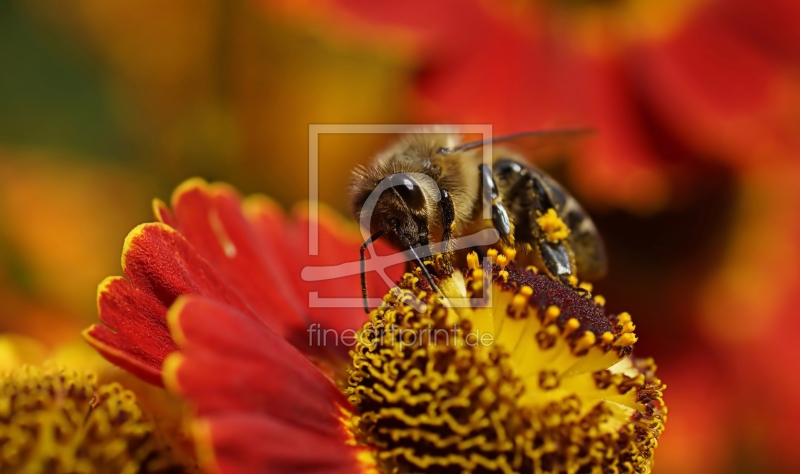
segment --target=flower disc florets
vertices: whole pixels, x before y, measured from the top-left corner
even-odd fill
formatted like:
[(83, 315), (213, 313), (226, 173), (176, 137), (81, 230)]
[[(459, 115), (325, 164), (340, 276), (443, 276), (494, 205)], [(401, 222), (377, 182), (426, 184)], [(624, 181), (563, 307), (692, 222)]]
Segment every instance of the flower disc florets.
[[(428, 293), (419, 279), (409, 273), (363, 326), (354, 352), (346, 393), (358, 412), (352, 424), (357, 442), (373, 448), (378, 462), (387, 472), (650, 472), (658, 436), (663, 431), (666, 409), (661, 395), (665, 387), (655, 375), (652, 361), (630, 359), (635, 329), (627, 313), (609, 316), (600, 302), (535, 272), (499, 267), (481, 269), (472, 256), (468, 272), (440, 282), (441, 295)], [(427, 305), (421, 314), (409, 303), (417, 297)], [(452, 300), (463, 296), (471, 299), (465, 307), (453, 307)]]
[(5, 373), (0, 380), (0, 472), (39, 473), (180, 473), (187, 472), (179, 458), (157, 434), (155, 424), (146, 418), (137, 404), (134, 394), (114, 382), (96, 388), (96, 376), (91, 373), (81, 373), (53, 366), (42, 368), (27, 366)]

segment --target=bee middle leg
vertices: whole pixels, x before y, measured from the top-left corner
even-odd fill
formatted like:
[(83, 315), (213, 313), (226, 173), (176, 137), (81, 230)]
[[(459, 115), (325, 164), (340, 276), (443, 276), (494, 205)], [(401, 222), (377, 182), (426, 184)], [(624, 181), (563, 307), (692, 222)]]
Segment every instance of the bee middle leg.
[(507, 245), (513, 247), (514, 243), (513, 226), (509, 213), (501, 201), (500, 195), (491, 170), (485, 163), (478, 166), (482, 178), (484, 205), (491, 205), (492, 213), (492, 223), (494, 227), (500, 235), (501, 240)]

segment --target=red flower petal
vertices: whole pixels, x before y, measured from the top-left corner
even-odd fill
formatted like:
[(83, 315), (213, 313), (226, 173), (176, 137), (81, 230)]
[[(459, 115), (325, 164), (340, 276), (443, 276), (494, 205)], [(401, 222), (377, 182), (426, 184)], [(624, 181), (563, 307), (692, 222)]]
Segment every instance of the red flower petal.
[(140, 225), (129, 234), (124, 245), (122, 263), (124, 273), (133, 286), (156, 297), (166, 306), (171, 305), (180, 295), (195, 294), (212, 297), (220, 301), (228, 303), (252, 316), (252, 311), (226, 283), (215, 270), (187, 241), (178, 231), (166, 225), (158, 223)]
[[(320, 256), (308, 257), (309, 219), (302, 213), (292, 223), (279, 207), (266, 198), (252, 198), (243, 206), (240, 196), (230, 187), (192, 179), (179, 186), (173, 197), (173, 212), (157, 199), (153, 204), (155, 215), (162, 222), (140, 225), (127, 236), (123, 252), (123, 266), (127, 281), (120, 278), (104, 282), (98, 295), (99, 317), (106, 327), (95, 325), (85, 331), (84, 337), (109, 360), (152, 383), (161, 384), (161, 366), (166, 356), (176, 349), (165, 323), (166, 309), (181, 295), (200, 295), (225, 303), (258, 321), (310, 354), (326, 358), (347, 355), (348, 346), (313, 347), (308, 344), (307, 329), (314, 323), (339, 331), (358, 328), (366, 317), (360, 308), (309, 308), (310, 293), (315, 290), (321, 297), (352, 298), (360, 302), (360, 283), (358, 274), (321, 282), (305, 282), (299, 277), (305, 265), (332, 265), (357, 261), (360, 241), (354, 226), (324, 208), (320, 209), (319, 226)], [(371, 295), (384, 294), (388, 286), (374, 274), (369, 276)], [(400, 270), (390, 273), (393, 280), (399, 276)]]
[(719, 14), (727, 19), (740, 35), (759, 45), (764, 53), (790, 65), (796, 65), (800, 59), (800, 29), (797, 24), (800, 19), (800, 2), (793, 0), (728, 0), (718, 2)]
[(160, 385), (161, 364), (166, 356), (176, 349), (168, 330), (165, 319), (166, 310), (178, 296), (185, 294), (199, 294), (213, 297), (246, 311), (246, 307), (233, 292), (229, 290), (208, 265), (175, 230), (163, 224), (144, 224), (134, 229), (127, 237), (123, 251), (123, 269), (128, 280), (117, 278), (108, 279), (101, 284), (98, 291), (98, 308), (101, 321), (107, 326), (94, 325), (84, 332), (86, 339), (106, 358), (148, 381)]
[[(295, 219), (287, 219), (281, 208), (264, 196), (250, 198), (243, 203), (238, 193), (227, 185), (205, 183), (198, 179), (185, 182), (175, 192), (172, 199), (177, 228), (224, 279), (241, 296), (264, 323), (299, 347), (304, 345), (307, 328), (314, 322), (339, 331), (358, 328), (366, 318), (360, 307), (328, 308), (310, 308), (311, 292), (317, 292), (320, 298), (352, 298), (360, 302), (360, 276), (356, 274), (320, 282), (304, 282), (300, 275), (305, 266), (330, 266), (356, 261), (361, 240), (355, 225), (342, 219), (333, 211), (321, 206), (318, 225), (319, 256), (309, 256), (309, 220), (306, 211), (295, 212)], [(384, 295), (389, 286), (375, 274), (369, 274), (370, 296)], [(395, 268), (391, 273), (394, 281), (402, 272)], [(340, 347), (333, 350), (345, 356), (348, 349)]]
[[(199, 179), (187, 181), (177, 188), (172, 197), (172, 206), (176, 221), (176, 228), (242, 298), (255, 314), (266, 324), (285, 337), (295, 328), (308, 325), (305, 307), (293, 295), (290, 277), (299, 278), (299, 269), (297, 276), (287, 274), (288, 264), (287, 257), (291, 257), (292, 250), (285, 247), (270, 246), (271, 242), (260, 239), (244, 216), (240, 197), (236, 191), (226, 185), (216, 184), (210, 185)], [(276, 230), (286, 231), (286, 223), (276, 222)]]
[(110, 277), (103, 281), (98, 287), (98, 306), (100, 318), (105, 325), (93, 325), (83, 333), (86, 340), (110, 361), (147, 381), (156, 385), (161, 385), (161, 365), (166, 356), (177, 348), (169, 332), (164, 318), (167, 309), (165, 305), (151, 294), (137, 289), (122, 277)]
[(753, 155), (762, 157), (765, 150), (775, 151), (784, 146), (783, 125), (780, 121), (778, 91), (782, 65), (747, 37), (739, 34), (730, 18), (716, 4), (695, 15), (673, 38), (647, 46), (641, 70), (646, 75), (641, 82), (661, 115), (670, 121), (673, 127), (692, 141), (692, 145), (708, 152), (750, 160)]
[[(268, 328), (230, 307), (210, 299), (190, 296), (183, 298), (169, 310), (169, 323), (181, 347), (180, 356), (183, 362), (175, 380), (175, 391), (194, 399), (200, 415), (232, 410), (248, 412), (255, 411), (298, 424), (311, 423), (315, 429), (324, 431), (329, 413), (336, 411), (335, 404), (346, 406), (347, 402), (333, 384), (300, 352)], [(288, 409), (302, 407), (300, 411)]]
[(174, 216), (168, 207), (164, 202), (159, 199), (153, 199), (152, 204), (153, 212), (156, 219), (160, 222), (168, 225), (171, 227), (175, 228), (177, 224)]
[(582, 66), (583, 76), (592, 79), (587, 81), (583, 115), (587, 118), (587, 122), (598, 127), (598, 133), (588, 141), (587, 154), (576, 157), (572, 171), (573, 178), (585, 193), (593, 198), (622, 203), (632, 206), (657, 207), (663, 204), (667, 198), (667, 184), (661, 174), (661, 165), (656, 158), (657, 152), (648, 140), (640, 112), (640, 98), (633, 95), (635, 89), (632, 79), (626, 71), (625, 66), (620, 60), (586, 58)]
[(256, 417), (246, 414), (215, 416), (207, 418), (202, 430), (199, 449), (213, 449), (213, 453), (206, 462), (202, 463), (206, 469), (227, 474), (250, 474), (256, 472), (282, 473), (357, 474), (364, 471), (356, 460), (358, 453), (357, 449), (344, 443), (344, 439), (334, 439), (288, 424), (266, 418)]
[[(297, 267), (299, 271), (308, 266), (334, 266), (347, 263), (355, 263), (359, 257), (358, 250), (364, 238), (359, 235), (357, 228), (352, 222), (345, 221), (332, 212), (326, 212), (324, 207), (320, 209), (320, 221), (318, 241), (319, 245), (318, 256), (308, 256), (309, 226), (309, 218), (305, 207), (299, 206), (294, 213), (297, 229), (295, 237), (299, 249), (296, 254)], [(354, 274), (322, 282), (305, 281), (301, 278), (296, 279), (300, 300), (308, 303), (311, 292), (317, 292), (319, 298), (349, 298), (358, 302), (358, 307), (337, 307), (309, 308), (310, 320), (339, 332), (348, 329), (359, 329), (366, 319), (361, 303), (361, 291), (360, 274)], [(404, 265), (400, 264), (386, 269), (390, 282), (384, 282), (376, 272), (367, 273), (368, 290), (370, 298), (382, 298), (404, 272)], [(398, 252), (380, 241), (375, 243), (375, 250), (378, 255), (389, 255)], [(346, 355), (348, 348), (342, 346), (341, 353)], [(303, 330), (302, 337), (306, 336), (307, 325)]]
[(268, 328), (228, 306), (207, 298), (187, 297), (178, 301), (169, 311), (170, 325), (181, 346), (181, 352), (170, 358), (164, 368), (168, 387), (193, 401), (198, 415), (208, 423), (215, 461), (224, 472), (251, 472), (268, 467), (271, 472), (294, 472), (301, 468), (322, 468), (356, 471), (356, 450), (346, 447), (348, 436), (340, 419), (341, 409), (350, 405), (332, 382), (326, 377), (297, 350)]

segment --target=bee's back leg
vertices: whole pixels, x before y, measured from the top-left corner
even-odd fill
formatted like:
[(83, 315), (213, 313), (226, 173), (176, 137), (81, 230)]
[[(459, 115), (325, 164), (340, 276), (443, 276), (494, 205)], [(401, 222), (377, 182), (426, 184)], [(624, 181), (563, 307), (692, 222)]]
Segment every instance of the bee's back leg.
[(563, 243), (559, 242), (555, 243), (549, 242), (545, 239), (540, 239), (538, 246), (538, 251), (541, 257), (542, 262), (551, 276), (560, 280), (567, 279), (574, 273), (571, 256), (568, 249)]
[(509, 185), (503, 194), (503, 198), (510, 208), (517, 225), (515, 239), (522, 244), (529, 244), (533, 252), (534, 264), (554, 279), (567, 282), (574, 273), (574, 259), (571, 250), (566, 242), (549, 242), (542, 236), (536, 220), (536, 215), (555, 207), (542, 187), (542, 183), (526, 168), (508, 160), (497, 162), (495, 170), (505, 176)]

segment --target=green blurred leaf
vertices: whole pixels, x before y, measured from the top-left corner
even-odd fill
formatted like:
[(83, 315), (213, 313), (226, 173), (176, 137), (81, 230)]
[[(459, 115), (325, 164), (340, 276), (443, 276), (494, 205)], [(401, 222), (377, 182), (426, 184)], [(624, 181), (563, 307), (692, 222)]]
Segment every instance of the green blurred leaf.
[(77, 48), (71, 48), (66, 39), (38, 24), (16, 2), (0, 2), (0, 142), (14, 146), (56, 148), (87, 156), (123, 159), (131, 157), (130, 149), (116, 121), (105, 88), (101, 71), (86, 57), (81, 57)]

